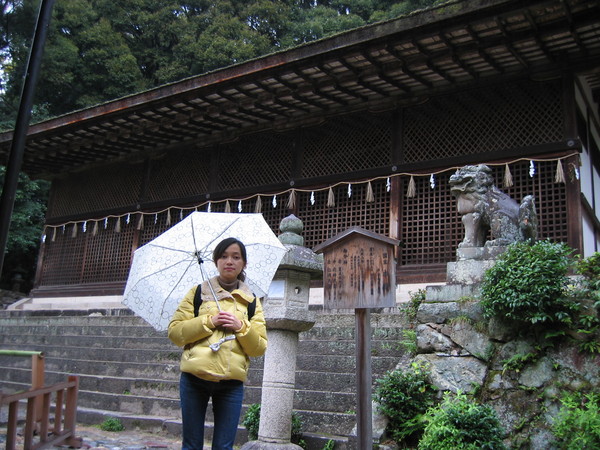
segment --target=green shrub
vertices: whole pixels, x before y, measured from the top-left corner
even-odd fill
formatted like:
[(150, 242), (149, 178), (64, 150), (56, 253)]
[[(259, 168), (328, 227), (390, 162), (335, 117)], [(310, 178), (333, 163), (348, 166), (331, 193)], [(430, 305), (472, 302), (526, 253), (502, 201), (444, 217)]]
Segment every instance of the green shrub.
[(589, 285), (590, 289), (595, 290), (600, 290), (600, 252), (596, 252), (589, 257), (584, 259), (579, 260), (576, 264), (576, 272), (584, 276), (586, 281)]
[(389, 420), (386, 430), (389, 437), (398, 443), (416, 441), (424, 428), (423, 416), (429, 407), (434, 405), (437, 392), (429, 380), (430, 372), (424, 364), (413, 363), (407, 371), (396, 370), (388, 372), (383, 378), (376, 380), (376, 387), (374, 393), (374, 398), (378, 403), (378, 408)]
[(335, 446), (335, 441), (331, 439), (330, 440), (329, 439), (325, 445), (324, 444), (323, 450), (334, 450)]
[(426, 290), (422, 289), (419, 289), (415, 292), (409, 292), (410, 300), (408, 304), (407, 313), (407, 317), (410, 322), (415, 322), (417, 316), (418, 310), (422, 302), (424, 302), (426, 298)]
[(522, 354), (518, 353), (507, 359), (502, 361), (503, 365), (503, 374), (508, 371), (520, 372), (526, 365), (539, 359), (539, 353), (531, 352), (526, 354)]
[[(258, 436), (260, 421), (261, 404), (253, 404), (248, 407), (243, 417), (242, 423), (245, 427), (249, 436), (249, 440), (256, 440)], [(291, 442), (304, 447), (302, 437), (302, 428), (303, 424), (301, 418), (294, 412), (292, 412)]]
[(600, 449), (600, 394), (596, 393), (591, 393), (585, 394), (577, 393), (571, 394), (565, 393), (561, 399), (562, 406), (552, 426), (552, 431), (557, 440), (558, 448), (563, 449), (575, 450), (579, 449), (583, 450)]
[(244, 425), (248, 433), (249, 439), (251, 441), (256, 440), (258, 437), (259, 426), (260, 420), (260, 414), (261, 404), (253, 404), (249, 406), (244, 415), (242, 424)]
[(494, 316), (549, 328), (556, 325), (570, 325), (578, 305), (563, 294), (569, 282), (567, 274), (573, 264), (572, 251), (568, 246), (547, 241), (534, 242), (526, 241), (512, 244), (508, 247), (506, 252), (499, 256), (495, 265), (486, 271), (483, 278), (481, 288), (482, 305), (484, 316), (490, 318)]
[(115, 417), (109, 417), (105, 419), (103, 423), (99, 425), (99, 428), (104, 431), (116, 432), (123, 431), (125, 428), (119, 419)]
[(580, 276), (576, 282), (570, 285), (567, 294), (571, 300), (578, 303), (579, 307), (571, 332), (571, 336), (577, 341), (580, 351), (592, 354), (595, 353), (600, 353), (600, 253), (596, 253), (585, 259), (579, 259), (575, 265), (575, 273)]
[(453, 450), (457, 449), (472, 450), (488, 449), (490, 450), (506, 448), (502, 442), (503, 432), (495, 412), (490, 406), (478, 404), (460, 392), (453, 396), (447, 392), (442, 403), (428, 411), (425, 417), (427, 423), (422, 438), (419, 442), (418, 448), (424, 450)]
[(402, 331), (402, 335), (403, 339), (400, 342), (401, 346), (403, 347), (405, 351), (411, 355), (416, 355), (418, 350), (417, 341), (417, 335), (416, 331), (408, 329)]

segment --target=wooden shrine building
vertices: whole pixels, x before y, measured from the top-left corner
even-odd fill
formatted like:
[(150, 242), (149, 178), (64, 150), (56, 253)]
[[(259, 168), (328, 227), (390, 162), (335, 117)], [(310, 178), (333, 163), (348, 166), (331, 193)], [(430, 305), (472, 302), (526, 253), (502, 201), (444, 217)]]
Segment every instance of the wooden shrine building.
[[(455, 2), (365, 27), (35, 124), (30, 127), (22, 170), (33, 178), (50, 179), (52, 186), (33, 297), (123, 294), (133, 251), (194, 210), (261, 212), (276, 233), (281, 219), (292, 213), (304, 222), (305, 245), (312, 248), (353, 225), (401, 241), (396, 268), (398, 284), (445, 281), (447, 263), (454, 260), (464, 231), (448, 183), (449, 176), (462, 165), (485, 163), (493, 169), (497, 186), (519, 202), (527, 194), (535, 195), (540, 237), (568, 243), (585, 257), (600, 249), (600, 3), (596, 0), (481, 0)], [(0, 157), (4, 160), (9, 152), (12, 133), (0, 134)]]

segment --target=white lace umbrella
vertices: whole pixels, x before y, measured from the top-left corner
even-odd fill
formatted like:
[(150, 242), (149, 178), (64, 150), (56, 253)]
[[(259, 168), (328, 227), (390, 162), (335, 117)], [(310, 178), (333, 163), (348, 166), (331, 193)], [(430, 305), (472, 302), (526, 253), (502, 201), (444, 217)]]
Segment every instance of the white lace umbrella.
[(216, 266), (212, 260), (213, 250), (220, 241), (229, 237), (235, 237), (245, 245), (247, 252), (246, 282), (256, 296), (262, 297), (267, 294), (273, 277), (286, 250), (269, 227), (261, 214), (250, 214), (193, 212), (183, 220), (135, 251), (125, 290), (123, 303), (159, 331), (166, 330), (170, 320), (180, 301), (189, 290), (203, 281), (218, 274)]

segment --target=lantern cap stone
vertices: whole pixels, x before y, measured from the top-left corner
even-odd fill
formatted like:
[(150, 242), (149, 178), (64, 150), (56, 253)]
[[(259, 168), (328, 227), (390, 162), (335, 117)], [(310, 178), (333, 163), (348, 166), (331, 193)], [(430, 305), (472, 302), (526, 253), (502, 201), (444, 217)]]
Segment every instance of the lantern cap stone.
[(322, 277), (323, 269), (323, 259), (321, 255), (317, 255), (314, 251), (308, 248), (304, 247), (304, 239), (301, 235), (303, 228), (303, 223), (299, 218), (292, 214), (282, 219), (279, 229), (283, 232), (277, 237), (280, 241), (288, 250), (284, 256), (279, 266), (279, 269), (292, 269), (311, 273), (311, 278), (316, 279)]

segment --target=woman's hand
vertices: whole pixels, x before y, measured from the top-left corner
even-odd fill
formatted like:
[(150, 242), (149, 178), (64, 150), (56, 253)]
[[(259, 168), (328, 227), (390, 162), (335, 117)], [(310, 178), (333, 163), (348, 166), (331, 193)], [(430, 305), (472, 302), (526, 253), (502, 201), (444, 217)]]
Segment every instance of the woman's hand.
[(235, 315), (229, 312), (222, 311), (217, 314), (211, 317), (211, 319), (215, 327), (220, 327), (234, 331), (240, 330), (242, 328), (243, 324)]

